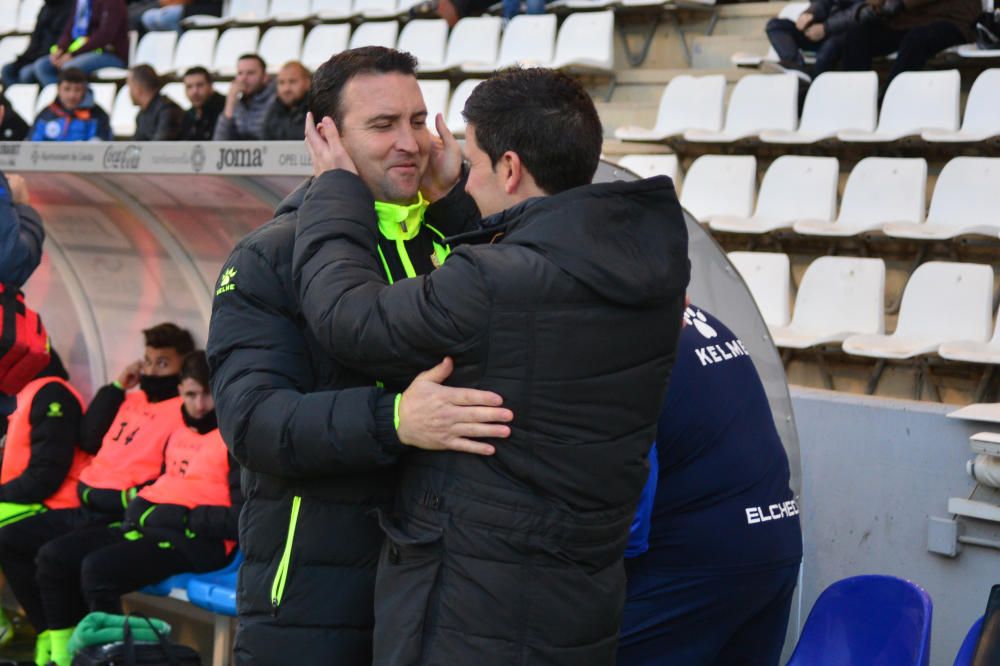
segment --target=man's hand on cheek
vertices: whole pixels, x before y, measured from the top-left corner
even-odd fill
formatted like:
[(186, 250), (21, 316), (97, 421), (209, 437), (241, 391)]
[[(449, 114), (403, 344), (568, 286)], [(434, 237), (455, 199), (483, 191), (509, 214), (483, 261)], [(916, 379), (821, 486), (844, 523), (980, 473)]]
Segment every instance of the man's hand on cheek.
[(444, 120), (443, 115), (439, 113), (434, 120), (439, 137), (431, 136), (430, 151), (427, 168), (422, 179), (420, 189), (426, 199), (432, 203), (447, 195), (459, 180), (461, 173), (463, 156), (458, 142), (448, 128)]
[(450, 450), (491, 456), (495, 451), (494, 446), (473, 440), (477, 438), (508, 438), (511, 428), (506, 424), (513, 420), (513, 412), (502, 407), (502, 397), (494, 393), (472, 389), (449, 387), (442, 384), (453, 371), (453, 361), (448, 357), (443, 362), (416, 377), (399, 399), (397, 433), (401, 443), (427, 450)]
[(306, 114), (305, 141), (312, 160), (314, 175), (318, 176), (327, 171), (341, 169), (357, 174), (357, 168), (341, 142), (339, 132), (333, 120), (326, 115), (317, 126), (311, 113)]

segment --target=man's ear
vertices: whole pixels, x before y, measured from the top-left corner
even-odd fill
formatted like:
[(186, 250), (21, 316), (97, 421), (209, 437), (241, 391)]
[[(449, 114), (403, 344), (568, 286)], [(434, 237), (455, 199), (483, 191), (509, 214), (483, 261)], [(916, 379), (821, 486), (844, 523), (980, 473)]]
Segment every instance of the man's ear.
[(523, 165), (518, 154), (512, 151), (507, 151), (501, 157), (501, 168), (503, 169), (505, 193), (509, 195), (516, 193), (520, 186), (523, 178)]

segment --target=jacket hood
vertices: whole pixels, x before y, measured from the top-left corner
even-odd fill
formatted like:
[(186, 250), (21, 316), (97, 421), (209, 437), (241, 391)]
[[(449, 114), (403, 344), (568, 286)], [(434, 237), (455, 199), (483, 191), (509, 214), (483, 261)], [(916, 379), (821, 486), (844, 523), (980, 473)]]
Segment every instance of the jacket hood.
[(605, 298), (626, 305), (638, 305), (667, 298), (686, 288), (690, 277), (690, 264), (687, 253), (687, 232), (682, 212), (671, 179), (660, 176), (639, 181), (603, 183), (583, 186), (554, 195), (525, 201), (484, 221), (484, 226), (506, 225), (505, 241), (532, 248)]

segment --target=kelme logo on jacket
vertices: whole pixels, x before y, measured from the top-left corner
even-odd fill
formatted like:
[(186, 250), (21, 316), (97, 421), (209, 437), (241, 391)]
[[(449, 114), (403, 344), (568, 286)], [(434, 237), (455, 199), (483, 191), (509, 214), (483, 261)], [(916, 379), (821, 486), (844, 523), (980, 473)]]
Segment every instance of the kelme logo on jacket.
[(48, 411), (46, 415), (49, 418), (59, 418), (64, 416), (60, 402), (53, 402), (48, 405)]
[(236, 289), (236, 283), (233, 281), (238, 271), (233, 267), (229, 267), (221, 275), (216, 293), (216, 296), (218, 296)]

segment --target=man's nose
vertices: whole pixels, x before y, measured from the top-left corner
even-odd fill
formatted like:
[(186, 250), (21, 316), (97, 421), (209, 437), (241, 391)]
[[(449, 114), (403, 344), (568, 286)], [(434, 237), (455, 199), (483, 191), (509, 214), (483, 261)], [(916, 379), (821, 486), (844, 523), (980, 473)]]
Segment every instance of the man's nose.
[(411, 127), (407, 125), (400, 130), (397, 134), (396, 141), (396, 148), (401, 151), (409, 153), (417, 153), (419, 150), (419, 145), (417, 140), (416, 131)]

